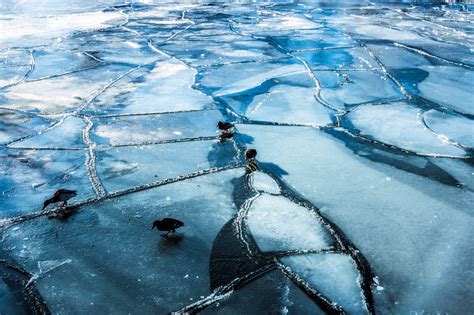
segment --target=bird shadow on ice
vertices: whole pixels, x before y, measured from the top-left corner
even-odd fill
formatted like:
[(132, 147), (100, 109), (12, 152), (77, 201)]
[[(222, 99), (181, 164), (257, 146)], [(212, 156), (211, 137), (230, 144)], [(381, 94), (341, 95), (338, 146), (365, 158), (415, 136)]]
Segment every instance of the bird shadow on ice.
[(157, 249), (159, 253), (162, 253), (167, 251), (173, 248), (179, 247), (180, 243), (184, 240), (184, 234), (182, 233), (177, 233), (175, 234), (169, 235), (165, 237), (166, 236), (160, 236), (160, 238), (157, 243)]

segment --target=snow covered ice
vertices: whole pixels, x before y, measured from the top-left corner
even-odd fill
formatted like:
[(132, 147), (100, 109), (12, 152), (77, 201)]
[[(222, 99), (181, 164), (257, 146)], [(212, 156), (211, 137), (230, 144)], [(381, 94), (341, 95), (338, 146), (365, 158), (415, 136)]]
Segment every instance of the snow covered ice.
[[(466, 314), (474, 312), (474, 273), (473, 221), (474, 197), (474, 48), (472, 4), (437, 1), (341, 1), (230, 3), (136, 1), (33, 1), (5, 0), (0, 9), (0, 314), (170, 313), (237, 314), (415, 314), (432, 313)], [(186, 225), (166, 238), (151, 228), (154, 220), (167, 217), (181, 220)], [(42, 210), (44, 201), (60, 188), (78, 190), (65, 208), (52, 205)], [(257, 171), (247, 174), (244, 153), (247, 148), (257, 149)], [(234, 125), (231, 139), (221, 139), (217, 122), (226, 120)]]

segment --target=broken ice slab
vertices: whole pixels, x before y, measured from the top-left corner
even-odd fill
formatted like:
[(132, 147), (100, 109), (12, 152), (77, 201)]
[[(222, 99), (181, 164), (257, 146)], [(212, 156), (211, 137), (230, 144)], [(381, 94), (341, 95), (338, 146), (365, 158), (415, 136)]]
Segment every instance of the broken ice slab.
[(25, 82), (7, 89), (3, 95), (4, 107), (29, 111), (41, 111), (42, 113), (55, 114), (76, 110), (85, 104), (88, 100), (101, 93), (101, 90), (105, 88), (121, 75), (127, 72), (131, 68), (122, 66), (111, 65), (70, 74), (45, 80), (29, 82)]
[(295, 52), (294, 55), (306, 61), (311, 69), (316, 70), (373, 70), (380, 69), (380, 67), (376, 61), (371, 55), (367, 49), (363, 47), (356, 47), (354, 48), (344, 48), (328, 50), (305, 51), (301, 52)]
[(16, 66), (0, 67), (0, 88), (7, 87), (15, 84), (23, 80), (27, 74), (31, 71), (31, 66), (29, 65), (19, 65), (21, 66)]
[(311, 287), (334, 303), (341, 307), (349, 314), (362, 314), (367, 313), (359, 284), (359, 280), (360, 276), (351, 257), (344, 254), (309, 254), (307, 255), (297, 255), (286, 257), (280, 259), (283, 264), (288, 267)]
[(78, 50), (74, 51), (67, 50), (67, 51), (52, 49), (40, 49), (38, 50), (34, 50), (33, 54), (34, 60), (34, 71), (28, 76), (28, 80), (33, 80), (66, 73), (86, 69), (100, 65), (99, 61)]
[[(387, 22), (387, 17), (380, 18), (375, 15), (363, 15), (351, 14), (349, 15), (333, 15), (328, 17), (329, 25), (334, 27), (341, 28), (352, 37), (359, 41), (365, 42), (384, 41), (388, 43), (392, 42), (398, 45), (402, 44), (415, 49), (421, 54), (427, 53), (450, 61), (467, 64), (473, 66), (474, 62), (470, 48), (460, 44), (461, 40), (452, 40), (457, 36), (453, 33), (460, 33), (454, 29), (450, 30), (445, 38), (452, 42), (447, 42), (439, 38), (427, 36), (417, 29), (417, 25), (418, 21), (411, 19), (407, 19), (406, 15), (400, 15)], [(437, 20), (435, 23), (423, 26), (424, 29), (432, 29), (440, 26)], [(432, 30), (436, 33), (439, 30)]]
[(369, 44), (368, 47), (374, 54), (383, 64), (387, 68), (391, 70), (400, 69), (414, 69), (418, 68), (422, 66), (427, 66), (431, 64), (432, 59), (425, 56), (403, 48), (398, 46), (378, 45), (373, 44)]
[(257, 172), (252, 172), (250, 176), (251, 178), (251, 184), (254, 189), (258, 191), (267, 193), (272, 194), (279, 194), (280, 192), (280, 188), (273, 178), (269, 176), (269, 175), (265, 173), (260, 171), (255, 171)]
[(15, 143), (11, 145), (12, 148), (17, 147), (40, 148), (86, 148), (87, 146), (83, 140), (83, 131), (86, 126), (86, 122), (81, 118), (70, 116), (60, 120), (59, 124), (55, 124), (49, 129), (44, 129), (38, 134), (21, 141)]
[[(2, 47), (21, 47), (49, 45), (74, 32), (83, 31), (88, 31), (118, 24), (125, 20), (125, 16), (116, 11), (112, 12), (95, 11), (89, 12), (71, 12), (69, 11), (55, 15), (51, 15), (51, 10), (41, 16), (31, 16), (32, 10), (25, 9), (26, 6), (21, 9), (26, 11), (28, 18), (18, 12), (10, 12), (3, 15), (4, 19), (0, 20), (0, 29), (2, 29)], [(32, 3), (31, 8), (37, 8), (38, 6)]]
[(321, 72), (315, 71), (314, 74), (319, 81), (322, 88), (320, 92), (320, 97), (333, 107), (344, 109), (344, 108), (363, 103), (372, 102), (380, 102), (405, 97), (396, 84), (386, 76), (378, 72), (360, 72), (356, 71), (340, 72)]
[(296, 30), (312, 30), (320, 28), (322, 25), (307, 19), (303, 16), (299, 16), (295, 14), (277, 15), (270, 12), (265, 13), (264, 11), (256, 12), (262, 15), (253, 23), (237, 23), (233, 26), (240, 32), (244, 34), (264, 35), (271, 34), (280, 34), (288, 32), (292, 33)]
[(428, 73), (428, 76), (421, 82), (417, 85), (421, 96), (436, 103), (461, 113), (473, 115), (474, 113), (474, 107), (472, 104), (474, 85), (474, 71), (460, 67), (450, 66), (426, 66), (420, 68)]
[(94, 127), (90, 138), (98, 144), (112, 145), (135, 144), (168, 140), (175, 140), (188, 138), (207, 137), (218, 137), (217, 122), (224, 119), (218, 110), (205, 110), (203, 111), (153, 115), (101, 118), (94, 120)]
[[(464, 272), (473, 264), (466, 251), (472, 250), (473, 226), (474, 221), (469, 211), (474, 197), (473, 192), (441, 181), (438, 176), (446, 176), (446, 170), (455, 169), (467, 176), (466, 171), (470, 173), (469, 166), (462, 162), (463, 168), (454, 163), (444, 171), (436, 168), (425, 158), (400, 155), (398, 159), (391, 159), (394, 154), (382, 147), (373, 147), (366, 142), (357, 142), (351, 137), (342, 132), (302, 127), (239, 125), (239, 131), (253, 137), (252, 147), (258, 150), (259, 165), (265, 169), (286, 171), (281, 176), (289, 185), (320, 208), (321, 213), (338, 226), (366, 257), (380, 281), (389, 300), (398, 302), (394, 307), (394, 312), (407, 312), (411, 309), (422, 309), (429, 304), (434, 308), (463, 313), (466, 309), (467, 298), (464, 291), (474, 280), (473, 276)], [(379, 312), (391, 312), (382, 307)], [(437, 248), (433, 252), (425, 248)]]
[(333, 28), (317, 28), (319, 29), (305, 30), (296, 30), (290, 34), (272, 34), (271, 39), (275, 41), (279, 45), (290, 51), (306, 50), (331, 49), (338, 47), (356, 46), (358, 43), (346, 35)]
[(71, 202), (89, 198), (94, 196), (87, 174), (84, 160), (85, 156), (84, 152), (78, 151), (53, 151), (43, 150), (39, 151), (31, 150), (24, 150), (20, 151), (13, 149), (7, 149), (0, 151), (1, 168), (0, 191), (0, 202), (2, 206), (0, 217), (7, 218), (40, 210), (43, 206), (43, 202), (48, 198), (52, 196), (57, 189), (64, 188), (76, 190), (78, 195)]
[[(27, 49), (7, 49), (0, 52), (0, 71), (8, 71), (7, 67), (8, 68), (13, 67), (30, 66), (30, 51)], [(3, 75), (1, 79), (4, 79)]]
[(326, 249), (332, 246), (333, 240), (331, 235), (324, 228), (316, 216), (308, 209), (291, 201), (285, 197), (263, 194), (257, 197), (250, 207), (247, 218), (247, 222), (251, 233), (257, 244), (262, 251), (275, 251), (296, 250), (313, 249), (311, 250)]
[(162, 56), (152, 49), (146, 39), (122, 28), (116, 28), (87, 34), (76, 34), (69, 39), (63, 45), (76, 48), (86, 52), (90, 56), (98, 60), (110, 63), (119, 63), (131, 65), (137, 65), (150, 63), (157, 59), (163, 58)]
[[(55, 314), (82, 313), (168, 313), (179, 309), (210, 294), (209, 259), (213, 242), (221, 227), (233, 217), (237, 210), (232, 205), (233, 179), (244, 172), (240, 169), (203, 176), (93, 204), (83, 206), (66, 221), (52, 220), (41, 218), (23, 223), (6, 229), (1, 242), (2, 247), (10, 249), (10, 255), (25, 269), (31, 272), (36, 271), (38, 261), (71, 261), (47, 273), (36, 280), (35, 285), (51, 312)], [(153, 221), (165, 217), (172, 217), (183, 221), (186, 225), (166, 238), (160, 236), (161, 231), (151, 230)]]
[(17, 112), (13, 110), (0, 109), (0, 144), (4, 144), (12, 141), (17, 140), (26, 136), (32, 135), (41, 130), (47, 127), (52, 124), (52, 122), (41, 117), (37, 116), (33, 113), (30, 114), (21, 112)]
[(217, 141), (196, 141), (164, 144), (127, 147), (120, 147), (108, 149), (98, 150), (96, 154), (96, 159), (97, 171), (107, 190), (111, 192), (157, 181), (162, 180), (213, 167), (220, 167), (237, 162), (235, 157), (236, 153), (233, 144), (230, 142), (221, 143)]
[(255, 92), (261, 89), (265, 89), (265, 85), (275, 78), (297, 73), (306, 73), (304, 66), (294, 61), (285, 59), (286, 60), (280, 60), (261, 62), (256, 62), (241, 64), (233, 64), (199, 69), (199, 79), (198, 84), (210, 94), (221, 97), (240, 94), (245, 95), (250, 93), (255, 94)]
[(467, 153), (464, 150), (451, 144), (439, 137), (424, 126), (422, 120), (423, 111), (406, 103), (399, 102), (385, 105), (372, 105), (362, 106), (351, 112), (346, 117), (354, 127), (361, 135), (407, 150), (426, 155), (463, 156)]
[(301, 74), (289, 75), (275, 78), (273, 82), (269, 81), (267, 87), (262, 85), (259, 89), (255, 89), (255, 94), (240, 94), (233, 97), (225, 98), (231, 106), (237, 108), (237, 113), (244, 109), (244, 113), (247, 118), (255, 120), (276, 122), (283, 123), (317, 125), (321, 126), (331, 124), (331, 116), (335, 112), (323, 106), (323, 105), (316, 100), (314, 95), (315, 91), (314, 83), (306, 72)]
[(457, 115), (450, 114), (434, 110), (430, 110), (424, 114), (424, 119), (428, 127), (443, 138), (445, 138), (455, 142), (465, 147), (474, 148), (474, 122), (467, 118)]
[[(201, 32), (197, 32), (195, 27), (191, 28), (186, 32), (159, 46), (159, 48), (180, 59), (194, 66), (209, 66), (217, 64), (262, 61), (268, 59), (287, 57), (284, 53), (280, 52), (268, 43), (264, 41), (259, 41), (249, 37), (244, 36), (240, 36), (230, 31), (228, 24), (213, 23), (213, 27), (217, 34), (207, 35), (201, 35)], [(219, 34), (220, 29), (227, 32)]]
[[(200, 313), (204, 314), (281, 314), (324, 314), (324, 312), (299, 288), (294, 284), (278, 270), (274, 270), (234, 291), (222, 299), (217, 301)], [(255, 297), (258, 292), (258, 298)]]
[(144, 67), (131, 74), (130, 78), (126, 77), (116, 83), (96, 98), (89, 108), (84, 112), (94, 115), (136, 113), (154, 113), (174, 111), (181, 111), (208, 108), (212, 106), (212, 98), (192, 88), (195, 81), (196, 71), (182, 63), (174, 59), (159, 61), (155, 64), (148, 67)]

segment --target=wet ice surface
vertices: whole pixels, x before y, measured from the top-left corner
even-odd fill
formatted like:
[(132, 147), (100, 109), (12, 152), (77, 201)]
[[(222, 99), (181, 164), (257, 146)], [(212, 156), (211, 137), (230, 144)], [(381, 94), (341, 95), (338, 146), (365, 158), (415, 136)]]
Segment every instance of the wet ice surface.
[[(201, 312), (209, 314), (276, 313), (393, 313), (428, 312), (461, 314), (474, 312), (472, 206), (474, 201), (473, 136), (473, 68), (472, 5), (319, 2), (314, 4), (266, 3), (241, 5), (233, 4), (121, 2), (41, 2), (7, 0), (1, 8), (0, 79), (0, 271), (0, 313), (136, 313)], [(153, 220), (171, 216), (186, 224), (168, 239), (150, 230)], [(78, 190), (67, 208), (51, 206), (42, 211), (43, 201), (61, 188)], [(259, 171), (246, 176), (243, 149), (256, 147)], [(221, 119), (235, 123), (234, 139), (219, 141), (216, 125)]]

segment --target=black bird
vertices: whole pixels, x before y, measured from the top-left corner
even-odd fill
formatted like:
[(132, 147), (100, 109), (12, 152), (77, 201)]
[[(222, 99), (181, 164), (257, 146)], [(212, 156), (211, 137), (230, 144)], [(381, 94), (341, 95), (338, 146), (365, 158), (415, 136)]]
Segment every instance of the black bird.
[(256, 161), (254, 160), (249, 160), (246, 166), (246, 173), (249, 174), (258, 170), (258, 166)]
[(226, 131), (234, 127), (235, 126), (231, 123), (223, 121), (219, 121), (217, 125), (218, 129), (225, 131)]
[(160, 231), (167, 231), (167, 233), (161, 235), (166, 237), (170, 232), (174, 232), (179, 228), (185, 225), (184, 224), (183, 222), (176, 219), (170, 218), (165, 218), (161, 220), (155, 220), (151, 229), (155, 228), (155, 227)]
[(67, 206), (67, 201), (77, 195), (76, 191), (72, 190), (62, 189), (60, 189), (55, 192), (51, 198), (47, 199), (44, 203), (43, 210), (50, 204), (52, 203), (63, 202), (63, 206)]
[(226, 140), (227, 139), (231, 139), (233, 136), (234, 135), (233, 132), (229, 131), (224, 131), (226, 132), (221, 132), (221, 134), (219, 136), (219, 140), (222, 142)]
[(247, 149), (245, 152), (245, 157), (247, 161), (252, 160), (254, 160), (257, 154), (257, 151), (254, 149)]

